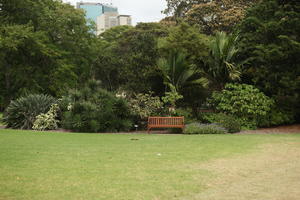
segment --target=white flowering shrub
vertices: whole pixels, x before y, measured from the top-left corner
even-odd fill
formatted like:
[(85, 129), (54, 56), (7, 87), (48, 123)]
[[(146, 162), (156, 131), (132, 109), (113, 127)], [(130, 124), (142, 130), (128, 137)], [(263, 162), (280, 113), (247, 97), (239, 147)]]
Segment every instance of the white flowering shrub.
[(162, 111), (163, 113), (164, 106), (163, 108), (163, 103), (160, 99), (159, 97), (152, 96), (152, 93), (148, 94), (137, 94), (130, 98), (128, 98), (129, 106), (131, 111), (133, 115), (137, 116), (140, 120), (143, 119), (145, 119), (150, 116), (161, 115)]
[(48, 130), (54, 130), (58, 128), (58, 124), (59, 120), (56, 120), (56, 118), (58, 114), (59, 108), (58, 104), (53, 104), (52, 106), (51, 104), (50, 110), (46, 113), (41, 114), (37, 116), (32, 128), (32, 129), (41, 131)]

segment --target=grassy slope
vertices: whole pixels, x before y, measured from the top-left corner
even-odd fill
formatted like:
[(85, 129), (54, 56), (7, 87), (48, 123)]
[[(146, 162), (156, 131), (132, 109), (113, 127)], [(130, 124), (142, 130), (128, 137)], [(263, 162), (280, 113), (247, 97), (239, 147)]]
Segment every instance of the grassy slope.
[(182, 199), (182, 197), (201, 193), (207, 189), (207, 181), (216, 176), (209, 168), (197, 168), (196, 166), (222, 158), (230, 158), (256, 152), (259, 145), (267, 143), (276, 143), (294, 141), (300, 141), (299, 135), (206, 135), (196, 136), (174, 135), (113, 135), (54, 133), (45, 133), (25, 131), (0, 130), (0, 199), (52, 199), (83, 199), (87, 200), (100, 199), (118, 200), (125, 199), (135, 199), (140, 200), (147, 199)]

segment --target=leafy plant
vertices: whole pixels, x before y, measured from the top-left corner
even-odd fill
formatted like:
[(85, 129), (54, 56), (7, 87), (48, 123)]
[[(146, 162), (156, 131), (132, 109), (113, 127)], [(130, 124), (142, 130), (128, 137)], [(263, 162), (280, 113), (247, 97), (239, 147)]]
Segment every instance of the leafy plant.
[[(0, 36), (1, 40), (0, 45), (1, 58), (0, 59), (0, 97), (1, 109), (8, 106), (9, 102), (27, 93), (45, 93), (60, 96), (65, 93), (68, 88), (87, 78), (90, 74), (91, 66), (96, 58), (97, 51), (99, 47), (97, 38), (92, 33), (91, 26), (87, 25), (84, 12), (62, 2), (63, 1), (44, 0), (40, 1), (28, 0), (1, 0), (0, 6), (1, 11)], [(18, 10), (22, 10), (22, 12), (15, 12)]]
[(53, 104), (52, 106), (51, 104), (50, 110), (46, 113), (41, 114), (37, 116), (32, 128), (32, 129), (41, 131), (48, 130), (54, 130), (58, 128), (58, 124), (59, 120), (56, 120), (56, 119), (58, 115), (59, 108), (58, 104)]
[(188, 59), (186, 55), (182, 53), (176, 52), (171, 52), (168, 58), (169, 59), (161, 58), (158, 62), (159, 69), (163, 77), (165, 85), (170, 88), (171, 91), (175, 91), (180, 92), (185, 88), (189, 86), (195, 86), (199, 85), (204, 87), (208, 85), (208, 80), (204, 77), (202, 75), (202, 71), (198, 69), (194, 66), (188, 62)]
[(267, 127), (279, 125), (286, 124), (290, 124), (294, 122), (294, 113), (290, 112), (287, 112), (282, 110), (275, 107), (274, 108), (273, 107), (269, 113), (268, 111), (268, 114), (260, 119), (259, 123), (259, 127)]
[(299, 55), (300, 39), (299, 35), (300, 25), (299, 21), (300, 17), (300, 6), (299, 1), (293, 0), (289, 1), (270, 0), (260, 1), (247, 11), (247, 15), (238, 28), (240, 37), (239, 44), (240, 53), (239, 54), (239, 59), (248, 62), (243, 68), (243, 75), (247, 80), (247, 82), (251, 81), (254, 85), (266, 94), (274, 99), (278, 108), (285, 113), (292, 113), (296, 119), (300, 122), (300, 108), (299, 104), (300, 100), (300, 57)]
[(177, 108), (175, 111), (174, 116), (184, 116), (185, 122), (187, 124), (191, 123), (196, 121), (197, 120), (193, 117), (192, 110), (189, 108)]
[(210, 59), (209, 66), (207, 72), (208, 74), (214, 82), (214, 84), (221, 88), (229, 81), (240, 80), (241, 72), (238, 66), (233, 61), (233, 59), (236, 55), (238, 51), (237, 44), (238, 37), (234, 35), (228, 35), (224, 32), (217, 32), (214, 38), (211, 43)]
[(227, 129), (229, 133), (233, 133), (240, 132), (241, 128), (241, 121), (234, 117), (234, 116), (223, 113), (207, 113), (209, 114), (205, 114), (202, 116), (203, 120), (209, 123), (214, 123), (218, 124), (223, 127)]
[(220, 125), (212, 124), (204, 124), (196, 123), (192, 123), (187, 125), (186, 126), (183, 132), (185, 134), (223, 134), (227, 133), (227, 130), (225, 128), (218, 126)]
[(173, 51), (168, 53), (168, 57), (159, 59), (158, 63), (158, 67), (164, 81), (164, 83), (168, 90), (165, 92), (165, 96), (162, 99), (165, 103), (171, 106), (171, 114), (173, 114), (176, 106), (176, 102), (181, 99), (183, 99), (183, 95), (184, 91), (188, 89), (197, 87), (202, 89), (208, 85), (208, 80), (203, 76), (203, 71), (198, 68), (192, 63), (191, 59), (188, 58), (185, 53), (181, 53), (180, 51)]
[(247, 123), (252, 124), (251, 127), (254, 128), (258, 125), (259, 120), (263, 117), (267, 115), (267, 114), (271, 109), (274, 104), (273, 100), (265, 95), (252, 85), (242, 84), (226, 84), (225, 89), (220, 92), (214, 92), (211, 99), (211, 102), (216, 110), (224, 113), (233, 115), (241, 120), (242, 126), (249, 127)]
[(69, 104), (67, 111), (64, 112), (63, 117), (63, 125), (65, 128), (80, 132), (114, 132), (118, 131), (127, 130), (131, 127), (130, 112), (129, 108), (127, 104), (123, 98), (118, 98), (111, 93), (105, 90), (100, 88), (100, 83), (94, 80), (90, 80), (82, 89), (78, 90), (74, 90), (70, 91), (70, 97), (71, 101)]
[(129, 103), (128, 104), (133, 115), (137, 116), (140, 120), (146, 119), (146, 118), (150, 116), (161, 115), (163, 111), (163, 103), (160, 99), (159, 97), (154, 96), (153, 97), (151, 93), (149, 94), (143, 94), (139, 93), (141, 94), (136, 94), (131, 97), (129, 97), (127, 98)]
[(11, 102), (5, 111), (4, 115), (3, 120), (6, 123), (7, 127), (17, 129), (31, 129), (35, 121), (37, 116), (42, 113), (46, 113), (49, 109), (52, 104), (56, 103), (56, 99), (48, 95), (38, 94), (32, 94), (25, 97), (22, 97), (15, 100)]
[(165, 96), (161, 98), (165, 104), (172, 106), (170, 107), (174, 109), (175, 112), (176, 102), (179, 100), (183, 98), (183, 96), (179, 94), (173, 85), (169, 85), (171, 90), (170, 92), (165, 92)]
[[(228, 33), (233, 32), (235, 26), (240, 23), (240, 22), (244, 17), (247, 9), (253, 5), (253, 4), (258, 2), (258, 0), (222, 0), (212, 1), (204, 0), (206, 1), (200, 0), (196, 0), (192, 1), (184, 1), (189, 3), (179, 6), (183, 11), (182, 7), (187, 7), (188, 11), (184, 17), (189, 23), (198, 25), (202, 32), (208, 35), (212, 35), (214, 33), (218, 31), (224, 31)], [(168, 2), (181, 1), (179, 0), (166, 0)]]

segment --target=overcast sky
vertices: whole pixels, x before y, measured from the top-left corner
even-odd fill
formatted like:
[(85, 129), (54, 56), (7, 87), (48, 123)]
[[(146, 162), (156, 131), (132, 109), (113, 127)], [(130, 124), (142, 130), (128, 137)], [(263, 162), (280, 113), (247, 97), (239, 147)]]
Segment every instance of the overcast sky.
[[(132, 15), (133, 23), (134, 25), (139, 22), (156, 22), (164, 18), (164, 15), (160, 12), (166, 8), (166, 1), (164, 0), (81, 0), (84, 2), (93, 2), (106, 3), (110, 3), (112, 2), (114, 6), (118, 7), (119, 13), (120, 14)], [(62, 0), (65, 2), (70, 2), (74, 5), (76, 4), (75, 3), (81, 1), (79, 0)]]

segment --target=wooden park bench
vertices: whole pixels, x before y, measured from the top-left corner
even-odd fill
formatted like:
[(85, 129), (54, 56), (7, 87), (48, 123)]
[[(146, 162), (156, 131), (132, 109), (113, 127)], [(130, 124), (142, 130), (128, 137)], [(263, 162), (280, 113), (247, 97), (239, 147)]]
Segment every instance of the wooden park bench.
[(184, 117), (148, 117), (148, 127), (147, 129), (149, 134), (151, 128), (179, 128), (183, 129), (185, 125), (184, 124)]

